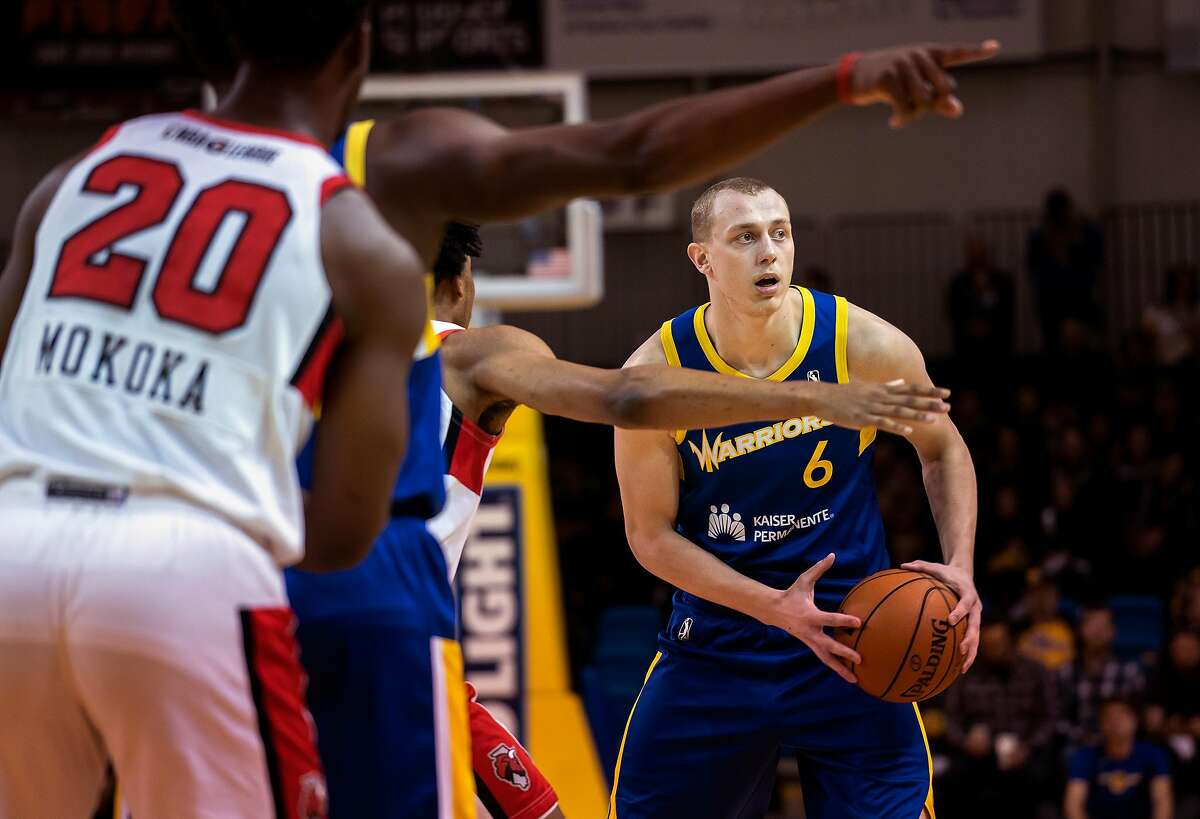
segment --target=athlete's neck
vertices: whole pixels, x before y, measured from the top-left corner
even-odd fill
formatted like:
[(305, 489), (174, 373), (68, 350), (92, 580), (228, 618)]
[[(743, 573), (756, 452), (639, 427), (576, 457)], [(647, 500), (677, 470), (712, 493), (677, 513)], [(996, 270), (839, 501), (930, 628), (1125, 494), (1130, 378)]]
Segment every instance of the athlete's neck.
[(720, 357), (732, 367), (750, 376), (764, 378), (773, 373), (788, 360), (795, 350), (800, 335), (804, 303), (799, 293), (789, 288), (783, 304), (774, 312), (758, 315), (741, 312), (720, 298), (716, 293), (704, 316), (706, 329)]
[(327, 146), (336, 140), (343, 125), (341, 111), (344, 94), (330, 87), (330, 78), (324, 73), (300, 77), (243, 63), (226, 94), (221, 94), (213, 115), (251, 125), (282, 130), (308, 136)]

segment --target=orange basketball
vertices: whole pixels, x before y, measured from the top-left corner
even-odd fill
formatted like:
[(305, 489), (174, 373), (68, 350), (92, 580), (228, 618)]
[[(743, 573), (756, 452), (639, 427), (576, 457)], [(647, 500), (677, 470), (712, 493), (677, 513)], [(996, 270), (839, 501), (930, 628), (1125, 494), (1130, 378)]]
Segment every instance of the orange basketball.
[(917, 702), (933, 697), (948, 688), (959, 676), (963, 659), (959, 647), (966, 633), (966, 619), (951, 627), (948, 617), (958, 603), (958, 595), (942, 582), (927, 574), (891, 568), (860, 581), (846, 596), (839, 611), (859, 618), (862, 624), (859, 629), (837, 629), (834, 637), (860, 653), (863, 662), (853, 669), (861, 689), (875, 697), (892, 702)]

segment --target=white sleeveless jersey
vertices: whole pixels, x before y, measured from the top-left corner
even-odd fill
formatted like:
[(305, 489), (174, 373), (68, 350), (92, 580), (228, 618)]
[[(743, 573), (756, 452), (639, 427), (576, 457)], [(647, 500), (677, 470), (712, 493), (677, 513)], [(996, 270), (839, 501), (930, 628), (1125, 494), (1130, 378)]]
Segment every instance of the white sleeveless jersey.
[(134, 492), (175, 494), (229, 518), (267, 546), (281, 564), (296, 561), (303, 551), (302, 500), (292, 460), (309, 434), (327, 363), (341, 335), (320, 257), (320, 209), (328, 196), (350, 182), (322, 146), (307, 137), (216, 120), (194, 112), (146, 116), (116, 126), (66, 175), (38, 230), (32, 271), (0, 370), (0, 478), (21, 474), (120, 485)]
[[(471, 530), (471, 524), (480, 504), (484, 477), (501, 436), (488, 433), (462, 414), (442, 389), (441, 436), (442, 450), (445, 461), (444, 481), (446, 496), (444, 505), (440, 513), (427, 522), (428, 531), (441, 543), (451, 581), (455, 575)], [(465, 329), (453, 323), (433, 321), (434, 331), (442, 338)]]

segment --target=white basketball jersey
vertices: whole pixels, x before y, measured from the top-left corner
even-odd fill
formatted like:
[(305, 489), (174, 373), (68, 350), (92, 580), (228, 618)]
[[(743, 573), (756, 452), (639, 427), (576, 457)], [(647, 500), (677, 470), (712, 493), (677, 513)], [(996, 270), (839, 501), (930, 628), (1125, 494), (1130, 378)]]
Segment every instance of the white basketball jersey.
[[(429, 531), (442, 545), (450, 578), (454, 578), (471, 530), (471, 525), (480, 504), (484, 477), (501, 436), (488, 433), (462, 414), (442, 389), (441, 435), (442, 449), (445, 460), (444, 482), (446, 493), (445, 503), (440, 513), (430, 520), (427, 525)], [(433, 321), (434, 330), (440, 338), (465, 329), (453, 323)]]
[(126, 486), (133, 492), (176, 494), (229, 518), (267, 546), (281, 563), (295, 562), (303, 551), (302, 501), (293, 460), (310, 430), (327, 363), (340, 336), (320, 255), (320, 209), (328, 196), (350, 182), (321, 145), (307, 137), (221, 121), (193, 112), (146, 116), (117, 126), (69, 172), (50, 205), (38, 231), (32, 271), (0, 371), (0, 478), (22, 473)]

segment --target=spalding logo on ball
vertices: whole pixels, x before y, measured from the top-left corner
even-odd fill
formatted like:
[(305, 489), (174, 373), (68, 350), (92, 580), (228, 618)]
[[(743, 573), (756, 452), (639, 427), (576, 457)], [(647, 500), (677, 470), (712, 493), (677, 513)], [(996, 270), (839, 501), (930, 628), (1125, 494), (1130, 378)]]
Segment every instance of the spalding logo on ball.
[(859, 618), (862, 624), (859, 629), (837, 629), (834, 638), (856, 650), (863, 662), (853, 669), (861, 689), (872, 696), (891, 702), (917, 702), (931, 698), (947, 689), (960, 676), (963, 659), (959, 647), (966, 634), (966, 619), (951, 627), (948, 617), (958, 603), (958, 596), (951, 588), (928, 574), (892, 568), (875, 574), (858, 583), (846, 596), (838, 611)]

